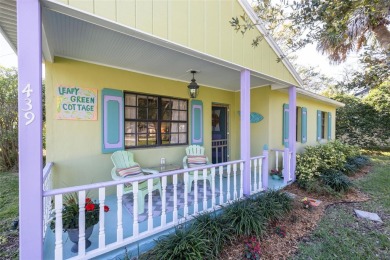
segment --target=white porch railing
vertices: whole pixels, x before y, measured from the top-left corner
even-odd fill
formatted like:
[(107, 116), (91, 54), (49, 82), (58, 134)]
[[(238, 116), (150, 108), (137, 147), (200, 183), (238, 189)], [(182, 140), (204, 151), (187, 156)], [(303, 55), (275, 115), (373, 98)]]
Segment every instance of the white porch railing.
[(267, 184), (263, 186), (264, 178), (268, 178), (268, 169), (265, 169), (267, 168), (262, 166), (267, 164), (265, 164), (266, 159), (268, 162), (268, 160), (267, 156), (262, 156), (252, 157), (250, 161), (251, 173), (251, 178), (253, 175), (253, 183), (251, 179), (251, 194), (252, 194), (263, 191), (267, 188)]
[(283, 174), (284, 182), (286, 183), (293, 180), (293, 176), (294, 174), (292, 164), (292, 154), (294, 153), (287, 148), (283, 149), (285, 150), (277, 149), (271, 149), (272, 153), (273, 151), (275, 155), (275, 169), (277, 170), (281, 169), (283, 170)]
[[(189, 169), (184, 169), (152, 175), (147, 175), (119, 181), (111, 181), (87, 185), (44, 191), (44, 199), (50, 201), (54, 198), (55, 226), (55, 244), (54, 253), (55, 259), (63, 259), (62, 209), (64, 194), (78, 193), (80, 211), (79, 216), (79, 232), (78, 255), (70, 259), (87, 259), (101, 255), (173, 227), (180, 223), (190, 220), (197, 214), (218, 209), (223, 205), (243, 197), (243, 172), (245, 165), (243, 159), (224, 163), (191, 168), (194, 175), (194, 198), (192, 203), (188, 203), (188, 183), (184, 180), (188, 180)], [(84, 228), (85, 224), (85, 198), (87, 192), (98, 191), (98, 201), (100, 206), (98, 248), (86, 251), (85, 246), (86, 241)], [(104, 208), (106, 197), (106, 190), (110, 187), (116, 187), (117, 219), (116, 223), (107, 223), (114, 226), (109, 230), (117, 234), (115, 242), (107, 244), (106, 239)], [(264, 161), (268, 159), (266, 155), (251, 158), (251, 170), (254, 177), (251, 193), (255, 193), (264, 189), (264, 177), (268, 178), (268, 169), (264, 169)], [(146, 231), (141, 232), (138, 217), (138, 198), (139, 184), (142, 180), (148, 182), (148, 212), (146, 221), (147, 225)], [(122, 214), (123, 207), (122, 202), (124, 184), (133, 183), (133, 217), (129, 219), (122, 219), (122, 216), (131, 216)], [(161, 178), (162, 189), (161, 200), (161, 214), (153, 217), (153, 195), (152, 190), (154, 178)], [(173, 192), (173, 207), (172, 218), (167, 218), (167, 177), (172, 178)], [(183, 213), (179, 216), (178, 199), (178, 177), (183, 176), (184, 184), (184, 203), (180, 209)], [(207, 194), (206, 174), (211, 174), (211, 196)], [(124, 225), (127, 225), (132, 222), (132, 234), (126, 237), (124, 233)], [(203, 178), (203, 192), (198, 192), (198, 185), (199, 173)], [(159, 226), (154, 226), (153, 218), (159, 218)], [(198, 201), (199, 194), (203, 195), (203, 199)], [(46, 222), (46, 226), (50, 223)]]
[[(52, 202), (50, 197), (43, 197), (43, 238), (45, 238), (47, 228), (47, 224), (50, 218), (50, 215), (52, 211)], [(53, 188), (52, 184), (52, 180), (51, 169), (53, 165), (53, 163), (52, 162), (48, 162), (45, 166), (43, 170), (43, 190), (44, 192), (52, 189)]]

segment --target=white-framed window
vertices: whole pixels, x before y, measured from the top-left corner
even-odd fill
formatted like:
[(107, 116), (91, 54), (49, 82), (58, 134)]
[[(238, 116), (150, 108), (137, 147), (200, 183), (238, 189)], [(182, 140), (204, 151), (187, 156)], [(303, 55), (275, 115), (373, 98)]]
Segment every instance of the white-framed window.
[(162, 146), (179, 145), (188, 144), (188, 100), (184, 99), (139, 93), (124, 92), (124, 122), (125, 148)]

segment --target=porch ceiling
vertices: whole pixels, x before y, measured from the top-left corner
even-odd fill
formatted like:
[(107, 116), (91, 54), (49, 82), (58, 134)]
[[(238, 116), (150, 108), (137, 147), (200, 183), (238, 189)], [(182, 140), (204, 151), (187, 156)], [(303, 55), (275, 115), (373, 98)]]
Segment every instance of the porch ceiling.
[[(240, 91), (240, 72), (244, 67), (214, 57), (171, 42), (166, 40), (75, 9), (57, 2), (44, 0), (42, 4), (42, 45), (43, 55), (46, 61), (52, 62), (54, 56), (64, 57), (122, 69), (179, 81), (189, 82), (192, 75), (187, 71), (193, 69), (201, 72), (196, 75), (197, 84), (234, 91)], [(11, 45), (16, 49), (16, 5), (14, 0), (0, 1), (0, 33), (6, 36)], [(288, 83), (257, 72), (251, 71), (251, 87), (255, 87), (276, 84), (287, 87)], [(11, 15), (3, 16), (4, 12)]]
[[(240, 70), (231, 68), (164, 46), (159, 45), (139, 38), (106, 28), (44, 8), (43, 11), (43, 22), (48, 44), (52, 50), (52, 55), (70, 58), (114, 67), (170, 79), (181, 81), (188, 83), (191, 78), (191, 74), (187, 71), (193, 69), (201, 72), (196, 75), (197, 84), (235, 91), (240, 90)], [(272, 84), (274, 82), (255, 76), (251, 76), (251, 86), (259, 86)]]

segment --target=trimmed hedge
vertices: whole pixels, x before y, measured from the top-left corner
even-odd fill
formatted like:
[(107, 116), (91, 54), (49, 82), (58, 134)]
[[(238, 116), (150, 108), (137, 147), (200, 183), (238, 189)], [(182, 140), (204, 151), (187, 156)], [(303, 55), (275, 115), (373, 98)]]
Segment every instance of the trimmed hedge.
[(352, 175), (359, 169), (369, 163), (368, 157), (362, 156), (359, 149), (357, 147), (345, 144), (338, 141), (333, 141), (323, 145), (309, 146), (305, 148), (305, 152), (301, 154), (297, 154), (297, 162), (296, 171), (299, 187), (312, 191), (317, 191), (322, 194), (331, 194), (334, 192), (339, 192), (348, 190), (352, 184), (349, 180), (346, 175)]
[(322, 145), (312, 146), (308, 146), (305, 148), (305, 152), (301, 154), (297, 154), (296, 175), (298, 180), (303, 181), (310, 181), (319, 178), (323, 172), (329, 169), (333, 169), (337, 170), (344, 171), (348, 159), (360, 156), (360, 150), (356, 147), (344, 144), (338, 141), (333, 141)]

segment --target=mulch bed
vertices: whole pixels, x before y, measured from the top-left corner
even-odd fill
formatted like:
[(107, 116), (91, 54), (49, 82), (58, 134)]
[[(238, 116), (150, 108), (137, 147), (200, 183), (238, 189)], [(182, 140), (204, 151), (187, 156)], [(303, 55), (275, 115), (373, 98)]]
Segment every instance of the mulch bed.
[[(272, 223), (268, 228), (267, 235), (261, 239), (261, 248), (262, 254), (261, 259), (286, 259), (297, 252), (299, 242), (308, 240), (311, 233), (315, 228), (325, 213), (325, 210), (331, 205), (343, 203), (352, 203), (363, 202), (369, 200), (369, 196), (356, 189), (352, 189), (348, 192), (339, 197), (329, 196), (318, 196), (314, 194), (310, 194), (304, 190), (300, 189), (295, 182), (282, 190), (298, 195), (294, 200), (294, 208), (286, 218), (278, 223)], [(231, 246), (227, 247), (221, 255), (219, 259), (243, 259), (244, 244), (241, 239)], [(320, 205), (309, 210), (304, 208), (301, 201), (305, 196), (323, 201)], [(367, 175), (370, 171), (370, 165), (362, 169), (354, 175), (352, 179), (360, 178)], [(275, 233), (275, 227), (282, 227), (286, 232), (286, 236), (282, 237)]]

